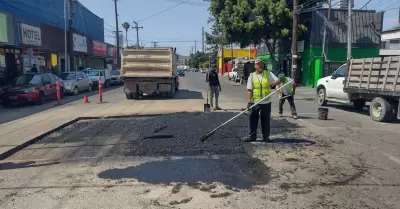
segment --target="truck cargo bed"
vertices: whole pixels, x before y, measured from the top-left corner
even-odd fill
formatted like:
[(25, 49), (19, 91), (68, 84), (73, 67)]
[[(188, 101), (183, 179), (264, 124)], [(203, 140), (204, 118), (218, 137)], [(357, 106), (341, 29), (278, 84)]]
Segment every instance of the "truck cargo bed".
[(151, 77), (155, 78), (160, 77), (173, 77), (175, 73), (176, 67), (176, 61), (175, 54), (172, 48), (147, 48), (143, 49), (124, 49), (122, 57), (122, 64), (121, 77)]
[(400, 94), (400, 56), (393, 56), (391, 57), (384, 57), (357, 59), (352, 59), (349, 66), (347, 77), (345, 82), (345, 86), (344, 90), (349, 93), (377, 93), (386, 95), (399, 96)]

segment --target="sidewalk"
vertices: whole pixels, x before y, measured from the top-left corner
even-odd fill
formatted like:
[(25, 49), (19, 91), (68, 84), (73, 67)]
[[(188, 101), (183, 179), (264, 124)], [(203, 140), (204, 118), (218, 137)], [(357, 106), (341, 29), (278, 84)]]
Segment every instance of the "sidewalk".
[(42, 136), (55, 129), (68, 125), (69, 122), (82, 117), (99, 117), (144, 114), (154, 114), (169, 113), (187, 111), (202, 111), (202, 106), (203, 100), (199, 99), (181, 100), (177, 99), (165, 100), (127, 100), (124, 94), (112, 91), (104, 93), (104, 103), (100, 104), (97, 103), (98, 99), (96, 95), (88, 98), (93, 103), (85, 104), (79, 102), (67, 104), (59, 107), (50, 109), (33, 115), (6, 123), (0, 125), (0, 159), (7, 157), (10, 153), (27, 146), (33, 140), (38, 139)]

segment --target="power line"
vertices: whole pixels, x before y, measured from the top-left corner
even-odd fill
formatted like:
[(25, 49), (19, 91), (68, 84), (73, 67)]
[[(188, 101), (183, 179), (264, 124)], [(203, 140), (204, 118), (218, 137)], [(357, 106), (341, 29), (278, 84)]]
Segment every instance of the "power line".
[[(370, 0), (364, 4), (359, 10), (361, 10), (369, 4), (372, 0)], [(350, 5), (349, 4), (349, 6), (350, 6)]]
[(138, 21), (136, 22), (141, 22), (153, 17), (154, 17), (163, 13), (170, 10), (183, 4), (189, 1), (190, 0), (185, 0), (173, 6), (163, 10), (159, 12), (149, 16)]
[(400, 4), (400, 0), (399, 0), (397, 1), (396, 1), (391, 4), (384, 9), (385, 10), (386, 10), (392, 6), (394, 6), (398, 1)]

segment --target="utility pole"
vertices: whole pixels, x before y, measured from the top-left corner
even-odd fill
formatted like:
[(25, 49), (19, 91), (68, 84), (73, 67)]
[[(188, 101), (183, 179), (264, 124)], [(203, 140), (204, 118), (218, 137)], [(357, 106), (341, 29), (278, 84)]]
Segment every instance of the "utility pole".
[(204, 27), (202, 27), (202, 52), (205, 53), (205, 46), (204, 37), (205, 35), (204, 31)]
[[(73, 51), (73, 31), (72, 10), (72, 0), (68, 0), (68, 9), (69, 27), (69, 38), (70, 42), (68, 47), (68, 51), (70, 59), (69, 61), (70, 61), (69, 69), (66, 69), (70, 71), (70, 70), (75, 69), (74, 63), (75, 61)], [(64, 61), (67, 62), (67, 61), (68, 60)]]
[(68, 0), (64, 0), (64, 7), (63, 5), (64, 11), (64, 71), (67, 72), (69, 71), (68, 65), (69, 67), (68, 54), (68, 46), (67, 42), (68, 38), (67, 21), (67, 14)]
[(194, 54), (193, 51), (193, 45), (191, 48), (190, 54)]
[(292, 67), (291, 78), (292, 78), (294, 83), (296, 83), (297, 65), (297, 18), (298, 18), (297, 14), (298, 4), (297, 0), (293, 0), (293, 17), (292, 36)]
[(115, 11), (116, 30), (116, 36), (117, 44), (116, 48), (118, 49), (116, 51), (117, 66), (119, 68), (121, 64), (121, 61), (119, 57), (120, 57), (120, 45), (119, 43), (120, 39), (119, 32), (118, 15), (117, 0), (112, 0), (114, 1)]
[(194, 49), (194, 53), (195, 55), (197, 51), (196, 46), (197, 48), (197, 41), (195, 39)]
[(351, 58), (352, 52), (352, 19), (352, 0), (348, 0), (348, 16), (347, 37), (347, 61), (349, 62)]
[(143, 27), (139, 27), (137, 22), (135, 21), (132, 22), (136, 25), (134, 27), (132, 26), (133, 29), (136, 29), (137, 37), (137, 46), (139, 49), (139, 29), (143, 29)]
[(156, 48), (157, 47), (157, 43), (159, 42), (150, 42), (153, 43), (153, 47)]
[(322, 55), (324, 59), (324, 61), (327, 61), (326, 44), (327, 45), (326, 43), (327, 29), (328, 24), (330, 24), (330, 20), (331, 6), (331, 0), (329, 0), (328, 5), (329, 3), (328, 14), (327, 21), (324, 25), (323, 37), (322, 50)]

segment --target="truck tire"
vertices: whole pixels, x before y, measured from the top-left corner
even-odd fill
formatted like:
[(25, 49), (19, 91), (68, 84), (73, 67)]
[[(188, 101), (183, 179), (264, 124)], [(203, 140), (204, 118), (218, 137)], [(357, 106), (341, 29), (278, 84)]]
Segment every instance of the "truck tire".
[(179, 91), (179, 82), (176, 82), (176, 79), (175, 82), (176, 83), (175, 86), (175, 90), (176, 92)]
[(325, 88), (321, 88), (318, 90), (317, 97), (317, 101), (319, 106), (326, 106), (327, 102), (326, 97), (326, 92)]
[(169, 98), (173, 98), (175, 96), (176, 88), (175, 90), (176, 86), (176, 82), (175, 80), (172, 84), (170, 92), (167, 92), (166, 96)]
[(394, 112), (391, 104), (385, 99), (381, 97), (375, 97), (371, 102), (369, 110), (371, 118), (375, 121), (382, 122), (387, 122), (394, 118), (393, 116)]
[(359, 100), (355, 100), (353, 103), (353, 106), (355, 109), (360, 111), (363, 110), (364, 106), (365, 108), (366, 101), (362, 99), (357, 99)]
[(128, 100), (132, 100), (133, 98), (133, 94), (129, 93), (125, 93), (126, 97)]

